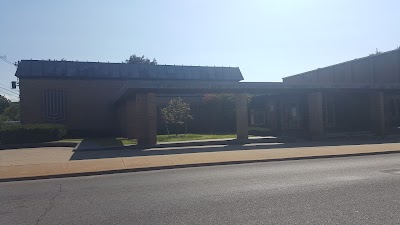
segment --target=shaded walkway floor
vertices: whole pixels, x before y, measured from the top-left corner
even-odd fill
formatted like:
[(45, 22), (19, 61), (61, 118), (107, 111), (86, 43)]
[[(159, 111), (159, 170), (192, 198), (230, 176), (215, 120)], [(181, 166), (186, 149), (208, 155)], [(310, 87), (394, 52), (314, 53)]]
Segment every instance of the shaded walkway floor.
[(390, 152), (400, 152), (400, 144), (395, 140), (352, 140), (345, 141), (332, 141), (289, 143), (255, 143), (240, 145), (221, 144), (204, 146), (192, 144), (191, 146), (177, 146), (173, 147), (163, 146), (145, 149), (121, 149), (94, 151), (73, 151), (73, 148), (41, 148), (6, 150), (0, 151), (0, 180), (53, 176), (62, 176), (100, 174), (104, 173), (180, 167), (250, 162), (276, 160), (336, 156), (366, 154), (374, 154)]

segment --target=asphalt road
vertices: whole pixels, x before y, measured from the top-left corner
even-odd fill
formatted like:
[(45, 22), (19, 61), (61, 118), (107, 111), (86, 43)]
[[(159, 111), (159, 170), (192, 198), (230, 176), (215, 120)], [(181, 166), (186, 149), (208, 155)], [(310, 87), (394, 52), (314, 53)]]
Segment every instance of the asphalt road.
[(10, 225), (15, 224), (167, 224), (382, 224), (400, 224), (400, 154), (287, 161), (177, 169), (84, 177), (0, 183), (0, 224)]

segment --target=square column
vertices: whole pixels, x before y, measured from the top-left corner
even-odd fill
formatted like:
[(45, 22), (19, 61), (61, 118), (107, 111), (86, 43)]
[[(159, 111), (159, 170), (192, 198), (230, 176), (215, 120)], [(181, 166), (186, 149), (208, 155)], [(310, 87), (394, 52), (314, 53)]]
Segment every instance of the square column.
[(136, 96), (136, 134), (137, 142), (139, 146), (152, 146), (156, 145), (157, 141), (157, 129), (156, 125), (157, 121), (156, 96), (155, 93), (137, 93)]
[(126, 105), (126, 101), (122, 101), (118, 106), (118, 119), (120, 131), (121, 136), (127, 138), (127, 128), (126, 130), (127, 124), (127, 120)]
[(371, 127), (372, 131), (378, 135), (384, 135), (385, 133), (385, 121), (384, 100), (384, 93), (382, 92), (375, 92), (370, 94), (370, 109)]
[(315, 92), (313, 93), (308, 94), (308, 103), (309, 123), (309, 130), (311, 137), (316, 138), (322, 137), (324, 135), (323, 118), (322, 92)]
[(237, 140), (248, 140), (248, 110), (247, 106), (248, 98), (247, 94), (239, 93), (240, 94), (235, 94), (236, 112), (236, 122)]
[(131, 139), (136, 138), (136, 104), (135, 99), (127, 99), (125, 105), (125, 115), (126, 121), (124, 121), (126, 124), (124, 130), (125, 128), (125, 133), (127, 138)]

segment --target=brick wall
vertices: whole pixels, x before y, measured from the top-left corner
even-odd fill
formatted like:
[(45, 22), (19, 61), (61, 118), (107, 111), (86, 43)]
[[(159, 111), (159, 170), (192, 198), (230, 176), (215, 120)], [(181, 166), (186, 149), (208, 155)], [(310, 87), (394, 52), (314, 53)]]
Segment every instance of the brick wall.
[(118, 116), (118, 111), (116, 106), (112, 104), (123, 85), (126, 80), (83, 80), (41, 79), (20, 79), (21, 122), (26, 124), (33, 123), (49, 123), (44, 116), (43, 109), (43, 92), (48, 89), (64, 90), (65, 100), (65, 120), (60, 122), (69, 128), (79, 130), (92, 130), (110, 132), (114, 132), (119, 131), (120, 122)]

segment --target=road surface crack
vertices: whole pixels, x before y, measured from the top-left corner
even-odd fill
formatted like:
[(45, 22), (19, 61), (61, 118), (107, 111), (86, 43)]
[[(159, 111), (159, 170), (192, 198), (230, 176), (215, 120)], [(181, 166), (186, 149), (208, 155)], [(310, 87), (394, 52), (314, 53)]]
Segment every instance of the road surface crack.
[(58, 191), (50, 200), (48, 207), (46, 207), (44, 212), (39, 216), (35, 223), (35, 225), (38, 225), (44, 218), (52, 208), (54, 205), (55, 199), (61, 194), (62, 190), (62, 186), (63, 185), (59, 184), (59, 189)]

